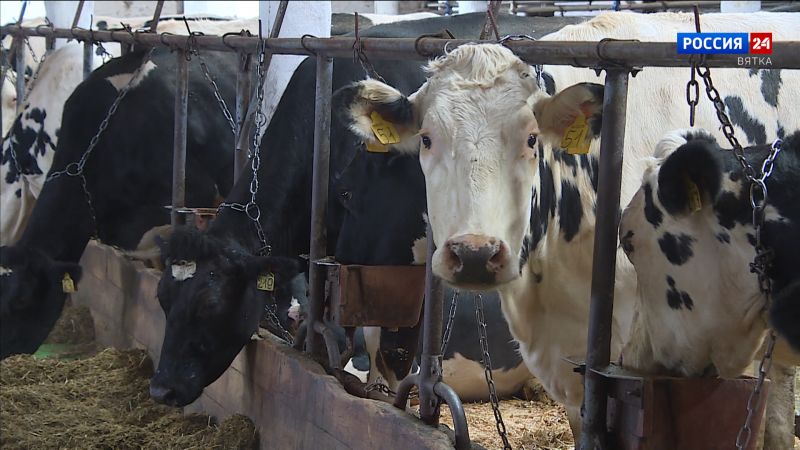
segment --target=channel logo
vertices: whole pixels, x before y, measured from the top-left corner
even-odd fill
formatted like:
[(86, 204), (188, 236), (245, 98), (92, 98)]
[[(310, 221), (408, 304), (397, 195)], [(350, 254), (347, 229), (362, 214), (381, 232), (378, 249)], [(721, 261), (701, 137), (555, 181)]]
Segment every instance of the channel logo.
[(772, 54), (772, 33), (677, 33), (677, 48), (678, 54)]

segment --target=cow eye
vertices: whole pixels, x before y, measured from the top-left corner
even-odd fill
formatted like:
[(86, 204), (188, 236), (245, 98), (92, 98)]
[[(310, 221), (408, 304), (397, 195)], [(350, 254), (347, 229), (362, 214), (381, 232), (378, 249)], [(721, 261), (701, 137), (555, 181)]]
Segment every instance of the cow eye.
[(430, 149), (431, 147), (431, 139), (427, 136), (422, 136), (421, 140), (422, 144), (426, 149)]
[(352, 197), (352, 192), (346, 190), (339, 193), (340, 197), (343, 201), (347, 201), (351, 199)]
[(531, 133), (528, 137), (527, 144), (531, 149), (533, 149), (537, 141), (537, 139), (536, 135), (532, 134)]

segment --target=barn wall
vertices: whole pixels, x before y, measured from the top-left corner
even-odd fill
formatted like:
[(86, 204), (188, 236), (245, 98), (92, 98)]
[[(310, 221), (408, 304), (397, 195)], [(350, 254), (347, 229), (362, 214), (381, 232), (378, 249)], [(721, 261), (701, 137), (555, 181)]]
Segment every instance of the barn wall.
[[(205, 412), (221, 420), (235, 413), (242, 413), (252, 418), (260, 432), (261, 448), (334, 449), (364, 449), (388, 448), (394, 443), (402, 443), (402, 447), (417, 449), (439, 449), (452, 448), (449, 438), (442, 432), (432, 429), (385, 403), (357, 398), (347, 394), (334, 378), (327, 375), (319, 365), (279, 341), (268, 339), (249, 344), (237, 357), (232, 365), (197, 401), (186, 408), (186, 412)], [(154, 361), (158, 360), (163, 337), (164, 317), (155, 295), (160, 272), (144, 268), (141, 263), (127, 260), (119, 250), (92, 241), (87, 247), (81, 262), (84, 272), (75, 301), (90, 307), (95, 323), (97, 339), (101, 345), (123, 348), (133, 347), (146, 349)]]

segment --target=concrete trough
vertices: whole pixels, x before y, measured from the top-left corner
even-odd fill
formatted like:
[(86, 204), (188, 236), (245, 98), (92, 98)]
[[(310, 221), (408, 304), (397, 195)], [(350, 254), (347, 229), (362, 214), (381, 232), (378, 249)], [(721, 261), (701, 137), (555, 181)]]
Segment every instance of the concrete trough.
[[(315, 362), (276, 339), (268, 339), (252, 342), (242, 350), (228, 370), (214, 383), (208, 387), (197, 401), (185, 408), (185, 412), (203, 412), (221, 420), (235, 413), (245, 414), (253, 420), (260, 435), (261, 449), (285, 448), (306, 449), (368, 449), (397, 447), (420, 449), (453, 449), (451, 441), (445, 433), (428, 426), (386, 403), (354, 397), (346, 393), (339, 383)], [(94, 320), (98, 345), (122, 348), (143, 348), (157, 363), (163, 339), (165, 319), (156, 297), (156, 290), (161, 273), (126, 258), (117, 249), (92, 241), (88, 245), (81, 261), (84, 271), (74, 302), (89, 306)]]

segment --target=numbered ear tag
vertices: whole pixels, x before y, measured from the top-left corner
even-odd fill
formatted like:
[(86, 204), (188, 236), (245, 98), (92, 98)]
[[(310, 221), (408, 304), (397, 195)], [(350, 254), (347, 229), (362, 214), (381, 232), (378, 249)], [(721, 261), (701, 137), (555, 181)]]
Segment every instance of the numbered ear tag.
[(62, 291), (65, 293), (72, 293), (76, 292), (75, 285), (73, 280), (69, 274), (70, 273), (65, 273), (62, 279)]
[(385, 145), (392, 144), (396, 144), (400, 142), (400, 138), (394, 124), (385, 120), (378, 112), (373, 111), (370, 116), (372, 123), (371, 127), (375, 136), (381, 144)]
[(702, 202), (700, 193), (697, 185), (687, 176), (685, 178), (685, 184), (687, 191), (688, 202), (690, 211), (693, 213), (698, 211), (702, 209)]
[(184, 281), (188, 279), (193, 277), (196, 272), (196, 262), (192, 261), (181, 261), (171, 265), (171, 272), (174, 279), (178, 281)]
[(384, 145), (380, 143), (370, 142), (372, 141), (366, 141), (365, 144), (366, 144), (366, 148), (368, 152), (379, 153), (387, 153), (389, 150), (387, 145)]
[(273, 273), (269, 272), (260, 274), (257, 278), (257, 289), (264, 291), (274, 291), (275, 283), (275, 277)]
[(573, 123), (569, 125), (565, 131), (560, 144), (561, 147), (566, 149), (569, 154), (586, 154), (589, 152), (588, 131), (589, 127), (585, 117), (582, 113), (579, 113)]

